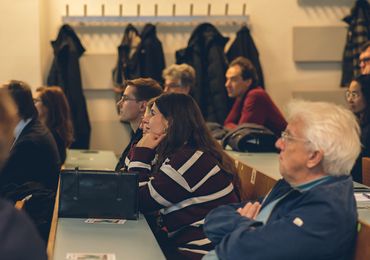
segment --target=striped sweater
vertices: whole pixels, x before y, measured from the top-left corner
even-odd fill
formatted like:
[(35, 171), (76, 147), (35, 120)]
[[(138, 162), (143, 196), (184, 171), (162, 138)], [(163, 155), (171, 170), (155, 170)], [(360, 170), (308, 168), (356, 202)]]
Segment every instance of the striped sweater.
[(185, 251), (187, 255), (192, 254), (204, 255), (214, 247), (205, 236), (203, 232), (203, 227), (204, 219), (210, 210), (218, 206), (238, 201), (234, 192), (234, 188), (230, 176), (218, 166), (218, 163), (214, 157), (207, 153), (190, 148), (184, 148), (167, 158), (160, 167), (158, 172), (152, 172), (152, 162), (155, 156), (155, 150), (142, 147), (134, 147), (131, 160), (128, 165), (129, 172), (139, 172), (140, 186), (140, 196), (139, 200), (140, 210), (144, 213), (159, 210), (165, 228), (168, 232), (168, 236), (175, 244), (181, 253)]

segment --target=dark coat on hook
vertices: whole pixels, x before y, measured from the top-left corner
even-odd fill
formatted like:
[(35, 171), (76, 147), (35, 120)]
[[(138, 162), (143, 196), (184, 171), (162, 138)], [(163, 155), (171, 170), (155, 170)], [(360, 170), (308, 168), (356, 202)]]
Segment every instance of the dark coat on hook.
[(227, 67), (227, 60), (224, 51), (224, 47), (228, 40), (228, 38), (221, 35), (221, 33), (211, 24), (205, 23), (200, 25), (194, 30), (188, 43), (188, 47), (180, 50), (176, 52), (176, 62), (179, 64), (186, 63), (194, 67), (196, 74), (196, 83), (192, 92), (195, 99), (200, 107), (204, 117), (207, 121), (212, 122), (223, 123), (229, 111), (230, 105), (230, 100), (227, 95), (225, 87), (225, 74)]
[(156, 80), (160, 83), (162, 83), (162, 71), (165, 67), (165, 63), (164, 54), (161, 41), (157, 38), (156, 31), (156, 27), (151, 24), (146, 24), (143, 29), (141, 33), (141, 41), (132, 57), (128, 60), (128, 79), (134, 79), (140, 77), (148, 77), (152, 78)]
[(230, 62), (239, 56), (242, 56), (249, 59), (255, 67), (257, 72), (258, 78), (258, 85), (264, 88), (264, 81), (262, 68), (259, 59), (259, 54), (255, 44), (249, 30), (246, 26), (243, 26), (237, 33), (236, 39), (234, 41), (227, 52), (227, 57)]
[(57, 39), (51, 42), (54, 52), (54, 59), (48, 76), (47, 83), (49, 86), (56, 85), (61, 87), (66, 95), (71, 109), (72, 118), (74, 127), (75, 139), (70, 148), (81, 149), (88, 149), (89, 145), (91, 128), (85, 98), (83, 93), (79, 62), (79, 58), (81, 57), (85, 50), (73, 29), (68, 25), (63, 25), (60, 30)]
[(139, 34), (138, 30), (131, 24), (129, 24), (126, 28), (121, 43), (118, 47), (118, 58), (116, 67), (113, 70), (113, 79), (114, 85), (118, 86), (122, 86), (123, 85), (125, 80), (129, 79), (129, 69), (128, 65), (130, 56), (130, 52), (131, 52), (133, 47), (132, 45), (133, 37), (140, 37)]
[(348, 25), (348, 29), (346, 43), (345, 48), (343, 53), (342, 72), (341, 87), (348, 87), (351, 81), (355, 78), (361, 74), (359, 64), (359, 57), (361, 50), (362, 45), (368, 40), (370, 40), (370, 4), (365, 0), (356, 1), (355, 5), (351, 11), (351, 14), (347, 16), (343, 19)]

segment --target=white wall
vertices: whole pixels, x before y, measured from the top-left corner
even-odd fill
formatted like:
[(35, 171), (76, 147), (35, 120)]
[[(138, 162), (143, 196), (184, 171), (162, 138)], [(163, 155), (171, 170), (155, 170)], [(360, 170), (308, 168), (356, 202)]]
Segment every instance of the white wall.
[[(212, 14), (224, 14), (225, 3), (229, 3), (229, 14), (241, 14), (242, 6), (246, 1), (252, 35), (260, 53), (260, 57), (265, 77), (266, 89), (281, 109), (292, 97), (292, 92), (313, 91), (341, 91), (339, 85), (341, 74), (341, 66), (340, 62), (297, 63), (293, 62), (293, 39), (292, 34), (294, 26), (345, 26), (341, 19), (348, 14), (355, 0), (284, 0), (280, 1), (262, 0), (241, 1), (243, 0), (192, 1), (188, 0), (177, 1), (173, 0), (142, 1), (64, 0), (26, 0), (18, 1), (2, 0), (0, 4), (0, 30), (2, 38), (8, 37), (14, 41), (0, 41), (1, 57), (9, 59), (11, 62), (2, 62), (0, 66), (0, 80), (12, 78), (24, 79), (32, 84), (39, 85), (45, 81), (52, 58), (52, 52), (49, 41), (56, 38), (58, 30), (61, 25), (61, 18), (65, 13), (65, 5), (69, 4), (69, 15), (83, 15), (83, 5), (88, 4), (88, 15), (100, 15), (101, 4), (105, 4), (105, 15), (118, 15), (118, 5), (123, 4), (123, 15), (136, 15), (136, 5), (141, 3), (141, 15), (153, 15), (155, 2), (159, 7), (159, 15), (171, 15), (172, 5), (176, 2), (178, 15), (188, 13), (190, 3), (194, 3), (194, 15), (206, 14), (208, 2), (212, 3)], [(81, 69), (83, 74), (84, 88), (95, 88), (95, 90), (86, 90), (89, 112), (93, 127), (92, 148), (105, 149), (114, 149), (118, 154), (128, 139), (127, 128), (117, 123), (113, 94), (109, 89), (111, 85), (110, 72), (115, 63), (116, 48), (120, 42), (124, 28), (98, 25), (96, 26), (74, 26), (87, 51), (81, 61)], [(174, 63), (174, 53), (177, 49), (185, 47), (194, 26), (157, 26), (157, 31), (165, 49), (167, 65)], [(223, 34), (233, 38), (240, 25), (219, 27)], [(43, 4), (39, 9), (38, 3)]]
[(33, 86), (41, 83), (41, 64), (40, 41), (40, 17), (39, 0), (19, 0), (15, 1), (9, 0), (0, 0), (0, 7), (0, 83), (13, 79), (24, 80)]

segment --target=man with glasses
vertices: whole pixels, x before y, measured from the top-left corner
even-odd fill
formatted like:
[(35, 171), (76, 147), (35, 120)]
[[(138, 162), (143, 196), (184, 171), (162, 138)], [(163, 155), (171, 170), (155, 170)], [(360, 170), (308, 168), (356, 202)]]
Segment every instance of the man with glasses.
[(230, 63), (229, 67), (226, 73), (226, 81), (225, 86), (229, 97), (235, 98), (232, 108), (224, 122), (224, 127), (231, 130), (244, 123), (253, 123), (265, 126), (277, 135), (279, 135), (286, 126), (286, 122), (282, 114), (265, 90), (258, 85), (258, 79), (256, 71), (252, 63), (247, 59), (243, 57), (238, 57)]
[(357, 232), (356, 228), (357, 216), (356, 205), (353, 193), (353, 186), (352, 179), (349, 175), (352, 167), (360, 151), (359, 128), (356, 118), (350, 111), (336, 105), (323, 102), (296, 101), (289, 104), (289, 121), (286, 130), (282, 132), (280, 139), (276, 143), (276, 147), (280, 150), (279, 159), (279, 169), (282, 177), (264, 199), (260, 201), (222, 206), (210, 212), (205, 221), (204, 229), (207, 236), (216, 246), (213, 252), (206, 256), (202, 260), (220, 259), (352, 259)]
[(123, 151), (115, 168), (116, 171), (121, 170), (125, 165), (125, 160), (132, 145), (136, 143), (141, 139), (142, 135), (142, 131), (139, 127), (141, 123), (146, 109), (147, 103), (149, 100), (160, 95), (162, 93), (162, 89), (158, 82), (150, 78), (139, 78), (132, 80), (126, 81), (126, 86), (121, 98), (117, 104), (119, 111), (120, 120), (123, 122), (129, 123), (132, 130), (130, 142), (127, 146)]
[(359, 62), (360, 66), (361, 74), (370, 74), (370, 40), (363, 45), (362, 50), (359, 57)]

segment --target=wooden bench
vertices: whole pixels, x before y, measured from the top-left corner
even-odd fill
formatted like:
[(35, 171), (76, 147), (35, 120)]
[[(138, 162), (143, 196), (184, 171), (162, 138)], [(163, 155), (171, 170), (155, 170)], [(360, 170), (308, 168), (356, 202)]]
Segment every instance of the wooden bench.
[(369, 186), (370, 186), (370, 158), (368, 157), (363, 157), (362, 160), (362, 176), (363, 184)]

